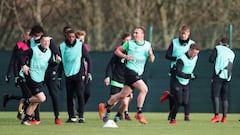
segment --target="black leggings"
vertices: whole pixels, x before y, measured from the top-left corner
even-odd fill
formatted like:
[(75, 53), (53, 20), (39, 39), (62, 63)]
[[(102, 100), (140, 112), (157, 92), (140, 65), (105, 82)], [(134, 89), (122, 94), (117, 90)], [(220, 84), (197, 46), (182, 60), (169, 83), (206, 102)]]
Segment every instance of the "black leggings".
[(45, 78), (45, 83), (48, 89), (49, 93), (50, 96), (52, 100), (52, 104), (55, 118), (58, 118), (59, 114), (59, 106), (57, 94), (58, 88), (58, 82), (57, 82), (58, 80), (56, 78), (56, 71), (54, 69), (50, 68), (46, 71)]
[(88, 82), (85, 78), (84, 83), (84, 103), (86, 104), (87, 103), (89, 98), (91, 94), (91, 81), (88, 80)]
[(84, 111), (84, 88), (83, 81), (81, 80), (75, 80), (70, 78), (66, 78), (66, 86), (67, 102), (67, 106), (68, 114), (69, 118), (75, 117), (75, 113), (74, 100), (74, 96), (76, 95), (78, 103), (77, 109), (78, 107), (79, 118), (85, 118), (83, 117)]
[(212, 84), (212, 90), (211, 95), (213, 106), (214, 113), (217, 115), (219, 114), (219, 105), (220, 105), (219, 101), (219, 97), (221, 97), (223, 112), (223, 117), (226, 117), (228, 109), (228, 93), (229, 85), (229, 81), (228, 81), (224, 79), (218, 78), (220, 77), (215, 77), (214, 79), (213, 77)]
[(178, 112), (179, 108), (181, 105), (185, 107), (184, 110), (185, 108), (185, 115), (189, 115), (190, 111), (189, 103), (190, 93), (190, 83), (187, 85), (183, 85), (181, 84), (175, 79), (176, 80), (171, 83), (173, 84), (172, 87), (171, 95), (169, 96), (170, 102), (172, 102), (171, 119), (175, 119)]

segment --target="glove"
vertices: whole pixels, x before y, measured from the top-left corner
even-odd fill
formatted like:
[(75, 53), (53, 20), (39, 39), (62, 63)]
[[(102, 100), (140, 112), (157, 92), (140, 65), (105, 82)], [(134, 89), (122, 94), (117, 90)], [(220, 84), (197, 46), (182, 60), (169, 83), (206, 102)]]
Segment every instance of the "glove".
[(15, 79), (15, 87), (19, 88), (20, 87), (19, 78), (20, 77), (15, 77), (14, 81)]
[(197, 75), (196, 75), (193, 73), (192, 72), (190, 79), (193, 80), (197, 79)]
[(91, 73), (88, 73), (86, 79), (86, 83), (90, 82), (91, 80), (92, 82), (92, 77)]
[(9, 75), (5, 75), (4, 77), (4, 81), (7, 83), (9, 83), (10, 79), (11, 76)]

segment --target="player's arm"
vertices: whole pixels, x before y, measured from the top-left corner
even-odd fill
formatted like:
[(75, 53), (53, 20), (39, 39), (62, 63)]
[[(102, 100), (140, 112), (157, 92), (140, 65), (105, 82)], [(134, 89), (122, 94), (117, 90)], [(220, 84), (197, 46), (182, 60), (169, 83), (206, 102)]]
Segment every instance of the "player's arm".
[(19, 59), (20, 64), (23, 69), (23, 71), (27, 76), (29, 73), (30, 69), (27, 65), (26, 61), (24, 61), (24, 57), (28, 57), (30, 60), (33, 54), (33, 50), (31, 48), (25, 51), (20, 50), (19, 53), (20, 53), (19, 57), (20, 55), (20, 61)]
[(92, 67), (91, 58), (88, 52), (85, 47), (82, 47), (82, 57), (85, 58), (85, 59), (88, 64), (88, 68), (87, 73), (88, 71), (87, 75), (87, 79), (86, 77), (87, 82), (90, 81), (92, 81), (93, 77), (92, 79), (92, 73), (91, 75), (92, 71)]
[(54, 56), (58, 55), (59, 57), (60, 55), (59, 50), (56, 45), (53, 39), (51, 37), (50, 42), (50, 46), (49, 47), (52, 52), (53, 52)]
[(217, 52), (216, 47), (212, 52), (212, 53), (209, 58), (209, 60), (208, 58), (209, 63), (214, 63), (217, 56)]
[(191, 78), (191, 74), (187, 74), (183, 72), (182, 71), (184, 64), (182, 60), (180, 59), (178, 59), (176, 65), (176, 70), (177, 76), (181, 77), (185, 79), (190, 79)]
[[(62, 61), (60, 61), (57, 71), (57, 76), (58, 80), (61, 80), (62, 79), (63, 69), (63, 65)], [(59, 49), (60, 56), (61, 58), (61, 51)]]
[(171, 45), (170, 43), (169, 47), (166, 52), (165, 57), (166, 59), (172, 61), (176, 61), (177, 57), (172, 56), (173, 50), (173, 44), (171, 41)]
[(125, 58), (127, 60), (133, 60), (133, 57), (124, 53), (124, 52), (128, 50), (128, 46), (129, 46), (128, 42), (125, 42), (123, 45), (117, 48), (116, 47), (115, 53), (118, 57)]
[(114, 69), (116, 58), (119, 56), (113, 55), (109, 61), (106, 68), (105, 73), (104, 85), (105, 84), (107, 87), (110, 83), (110, 74), (113, 69)]
[(155, 59), (155, 56), (154, 56), (152, 48), (150, 48), (148, 52), (149, 56), (150, 63), (151, 61), (153, 63)]
[(6, 80), (4, 81), (8, 83), (11, 76), (12, 69), (14, 72), (15, 62), (16, 60), (14, 59), (18, 58), (16, 56), (17, 54), (15, 50), (17, 49), (17, 45), (16, 45), (13, 50), (12, 53), (9, 64), (7, 70), (4, 80)]
[(19, 58), (18, 52), (18, 48), (16, 45), (13, 51), (13, 53), (16, 54), (12, 57), (15, 57), (13, 59), (14, 63), (13, 61), (14, 65), (13, 69), (14, 73), (14, 76), (17, 77), (19, 76), (19, 64), (20, 66), (19, 61), (18, 57)]

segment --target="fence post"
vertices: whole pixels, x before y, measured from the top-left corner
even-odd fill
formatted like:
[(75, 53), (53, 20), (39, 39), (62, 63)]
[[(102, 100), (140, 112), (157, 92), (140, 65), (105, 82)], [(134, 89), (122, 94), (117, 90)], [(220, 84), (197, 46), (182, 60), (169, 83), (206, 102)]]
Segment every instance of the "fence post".
[(152, 42), (152, 38), (153, 26), (150, 26), (149, 29), (148, 38), (150, 39), (148, 39), (151, 44)]
[(229, 47), (232, 48), (232, 34), (233, 28), (232, 24), (229, 24), (228, 30), (229, 42)]

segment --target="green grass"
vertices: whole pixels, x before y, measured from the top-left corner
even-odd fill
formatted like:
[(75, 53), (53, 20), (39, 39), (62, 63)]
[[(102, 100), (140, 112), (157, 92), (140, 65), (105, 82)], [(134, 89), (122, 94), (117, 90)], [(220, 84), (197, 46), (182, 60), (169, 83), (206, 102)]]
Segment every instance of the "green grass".
[[(139, 123), (134, 119), (131, 121), (120, 121), (118, 124), (118, 128), (103, 128), (104, 122), (100, 121), (97, 112), (86, 112), (85, 115), (86, 123), (82, 124), (76, 123), (65, 123), (62, 125), (54, 125), (53, 112), (41, 112), (41, 125), (24, 126), (19, 123), (21, 122), (15, 119), (16, 113), (14, 112), (0, 112), (0, 135), (225, 135), (223, 134), (240, 135), (240, 122), (237, 120), (240, 118), (240, 114), (228, 114), (228, 118), (226, 123), (217, 123), (211, 124), (210, 120), (214, 114), (200, 113), (192, 113), (190, 122), (183, 121), (183, 114), (179, 113), (177, 117), (177, 125), (170, 125), (167, 120), (167, 113), (144, 113), (145, 117), (149, 122), (146, 126)], [(61, 117), (63, 121), (67, 120), (67, 112), (61, 112)], [(134, 113), (129, 112), (133, 119)], [(113, 117), (115, 113), (111, 113), (111, 117)]]

